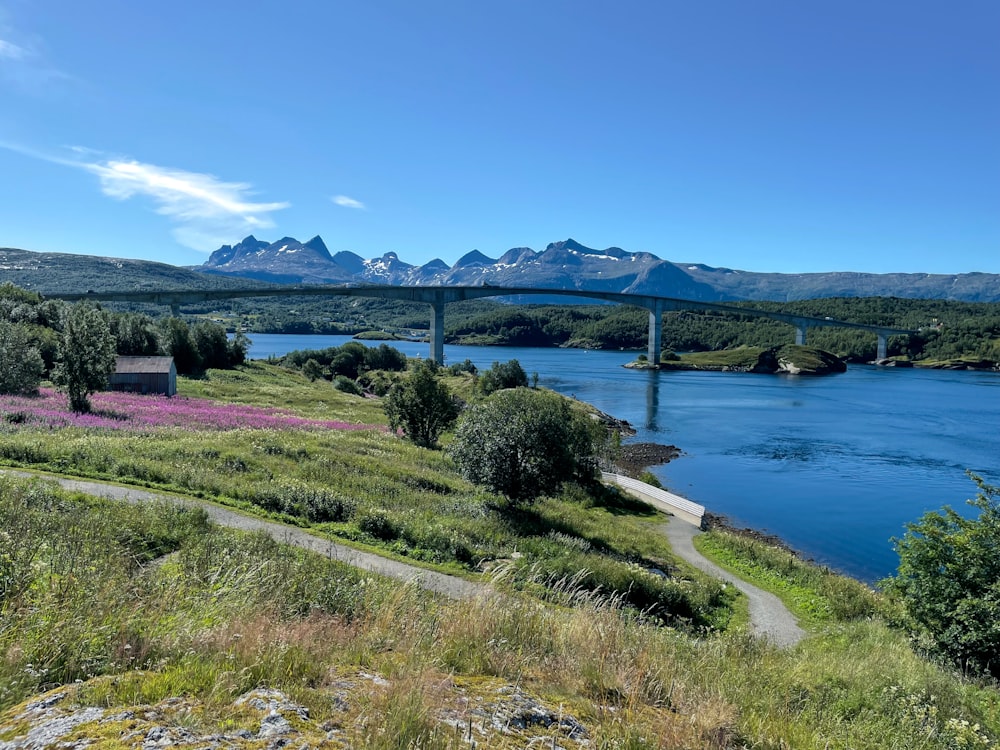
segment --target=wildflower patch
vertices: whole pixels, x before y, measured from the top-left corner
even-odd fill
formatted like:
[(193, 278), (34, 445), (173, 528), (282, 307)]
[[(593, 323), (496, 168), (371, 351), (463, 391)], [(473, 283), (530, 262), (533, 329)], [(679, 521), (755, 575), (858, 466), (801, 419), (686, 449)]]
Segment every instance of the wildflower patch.
[(91, 398), (92, 411), (83, 415), (70, 410), (65, 396), (53, 390), (43, 388), (36, 397), (0, 395), (0, 425), (56, 428), (67, 427), (130, 429), (169, 427), (216, 430), (252, 429), (341, 430), (374, 429), (372, 425), (303, 418), (283, 409), (217, 402), (205, 399), (177, 396), (171, 397), (113, 392), (97, 393)]

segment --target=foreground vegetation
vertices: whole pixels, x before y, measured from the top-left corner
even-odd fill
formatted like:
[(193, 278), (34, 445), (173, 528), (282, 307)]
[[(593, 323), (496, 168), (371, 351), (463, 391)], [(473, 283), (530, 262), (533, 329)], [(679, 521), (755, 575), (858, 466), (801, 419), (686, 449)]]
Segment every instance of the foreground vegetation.
[[(490, 596), (454, 604), (256, 535), (214, 528), (204, 512), (163, 503), (140, 507), (60, 491), (47, 483), (0, 476), (0, 713), (0, 743), (25, 735), (32, 698), (61, 685), (71, 704), (108, 709), (72, 731), (115, 746), (122, 736), (147, 737), (149, 715), (181, 736), (221, 735), (230, 745), (259, 746), (265, 737), (260, 715), (245, 708), (254, 689), (276, 689), (297, 707), (289, 727), (301, 744), (362, 747), (522, 747), (531, 742), (598, 747), (987, 748), (1000, 736), (1000, 696), (985, 669), (963, 674), (930, 654), (902, 589), (885, 596), (760, 542), (719, 532), (705, 536), (701, 548), (720, 563), (783, 597), (810, 633), (794, 650), (779, 650), (748, 635), (737, 593), (675, 560), (660, 527), (665, 519), (644, 505), (589, 481), (583, 465), (536, 499), (489, 480), (482, 489), (462, 479), (464, 428), (487, 448), (519, 402), (538, 402), (567, 426), (580, 418), (555, 396), (526, 388), (526, 375), (508, 363), (480, 376), (467, 368), (372, 371), (348, 349), (304, 358), (296, 372), (265, 362), (180, 380), (181, 398), (127, 402), (120, 396), (95, 396), (92, 415), (61, 418), (54, 393), (0, 400), (0, 464), (177, 491), (307, 528), (313, 533), (491, 584)], [(328, 381), (343, 354), (360, 363), (357, 372), (415, 387), (427, 379), (474, 402), (456, 435), (440, 434), (445, 451), (420, 447), (388, 429), (382, 401), (346, 392)], [(950, 517), (950, 526), (927, 520), (910, 530), (942, 528), (989, 551), (994, 526), (971, 527)], [(993, 612), (993, 567), (973, 566), (984, 584), (980, 614)], [(919, 597), (937, 585), (924, 575), (910, 577)], [(391, 352), (370, 355), (391, 364)]]
[[(0, 525), (17, 544), (4, 544), (0, 611), (0, 740), (13, 740), (27, 731), (24, 701), (55, 685), (68, 685), (70, 702), (106, 709), (106, 718), (82, 724), (70, 735), (114, 743), (152, 714), (169, 732), (223, 734), (231, 746), (256, 746), (262, 716), (233, 702), (254, 688), (278, 689), (308, 711), (291, 718), (300, 741), (325, 746), (454, 748), (475, 744), (484, 747), (525, 747), (532, 737), (570, 748), (586, 737), (592, 747), (728, 748), (733, 747), (990, 748), (1000, 729), (999, 696), (914, 655), (906, 638), (887, 626), (876, 598), (865, 592), (868, 616), (855, 620), (831, 607), (810, 638), (793, 651), (777, 651), (737, 630), (697, 638), (636, 615), (617, 598), (584, 592), (567, 582), (559, 591), (561, 607), (545, 607), (517, 593), (452, 604), (260, 537), (217, 529), (201, 513), (164, 504), (141, 508), (62, 492), (42, 483), (1, 478)], [(508, 700), (530, 705), (537, 722), (511, 723)], [(814, 597), (832, 597), (813, 585)]]
[[(625, 603), (663, 621), (693, 629), (717, 627), (727, 619), (728, 595), (717, 583), (679, 566), (655, 526), (656, 514), (613, 491), (570, 485), (528, 507), (510, 507), (503, 498), (478, 489), (459, 477), (448, 455), (405, 442), (386, 429), (384, 416), (372, 400), (339, 392), (324, 381), (314, 381), (266, 363), (255, 363), (237, 371), (211, 371), (201, 380), (181, 380), (182, 393), (255, 404), (268, 403), (323, 420), (343, 414), (337, 425), (262, 422), (256, 416), (244, 426), (191, 420), (183, 427), (172, 427), (166, 419), (152, 426), (136, 412), (131, 422), (123, 412), (112, 428), (68, 426), (57, 431), (16, 416), (0, 424), (0, 463), (177, 491), (315, 529), (318, 533), (469, 576), (503, 565), (509, 585), (546, 594), (583, 569), (577, 583), (582, 588), (622, 596)], [(171, 400), (179, 409), (184, 400)], [(367, 424), (348, 424), (362, 418)], [(667, 578), (651, 571), (667, 571)]]

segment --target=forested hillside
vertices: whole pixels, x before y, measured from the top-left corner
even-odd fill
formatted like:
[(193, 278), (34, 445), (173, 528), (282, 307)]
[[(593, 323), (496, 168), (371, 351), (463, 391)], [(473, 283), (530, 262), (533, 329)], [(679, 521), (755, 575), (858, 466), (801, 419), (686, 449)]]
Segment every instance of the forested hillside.
[[(737, 306), (776, 311), (919, 331), (915, 335), (889, 337), (889, 355), (924, 361), (962, 358), (1000, 362), (1000, 303), (970, 303), (941, 300), (916, 300), (893, 298), (834, 298), (785, 303), (741, 303)], [(578, 346), (602, 349), (623, 348), (643, 349), (647, 344), (648, 312), (640, 308), (615, 306), (586, 305), (497, 307), (489, 311), (464, 313), (449, 309), (445, 335), (450, 342), (527, 346)], [(789, 343), (795, 335), (790, 326), (773, 320), (729, 315), (708, 311), (667, 312), (663, 318), (663, 347), (679, 351), (703, 351), (724, 349), (742, 345), (769, 347)], [(808, 343), (851, 361), (871, 361), (876, 355), (876, 336), (850, 328), (809, 328)]]

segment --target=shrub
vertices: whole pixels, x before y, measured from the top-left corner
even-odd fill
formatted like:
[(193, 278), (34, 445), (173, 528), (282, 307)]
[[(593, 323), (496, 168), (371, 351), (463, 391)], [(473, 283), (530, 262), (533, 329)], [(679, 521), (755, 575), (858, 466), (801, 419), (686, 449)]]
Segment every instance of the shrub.
[(593, 477), (594, 430), (586, 416), (573, 412), (567, 400), (553, 393), (519, 388), (498, 392), (471, 408), (461, 422), (450, 450), (463, 475), (471, 481), (505, 496), (512, 502), (530, 502), (541, 495), (554, 492), (567, 480)]
[(382, 541), (391, 541), (399, 537), (400, 532), (397, 526), (384, 511), (378, 510), (367, 510), (358, 519), (357, 523), (360, 531)]
[(460, 363), (455, 363), (449, 366), (448, 370), (450, 375), (460, 375), (464, 373), (468, 373), (474, 375), (478, 374), (478, 369), (474, 363), (468, 358)]
[(323, 368), (315, 358), (309, 358), (302, 367), (303, 374), (312, 382), (322, 377), (323, 377)]
[(402, 352), (395, 348), (383, 343), (376, 347), (367, 348), (364, 354), (364, 368), (369, 370), (404, 371), (407, 367), (407, 358)]
[(358, 383), (350, 378), (343, 375), (337, 375), (334, 380), (333, 387), (339, 391), (359, 396), (364, 394)]
[(419, 363), (407, 379), (392, 387), (383, 405), (391, 427), (395, 430), (401, 429), (408, 439), (422, 447), (433, 447), (443, 431), (453, 425), (460, 411), (460, 404), (444, 383), (437, 379), (435, 373), (437, 365), (427, 361)]
[(904, 538), (894, 540), (900, 560), (897, 576), (885, 582), (886, 588), (900, 596), (918, 631), (929, 638), (938, 652), (972, 671), (1000, 677), (1000, 559), (996, 552), (1000, 545), (1000, 488), (987, 485), (980, 477), (969, 474), (980, 490), (968, 503), (979, 511), (978, 519), (965, 518), (949, 507), (924, 514), (919, 521), (908, 524)]
[(514, 359), (504, 363), (494, 362), (490, 370), (483, 373), (478, 382), (479, 388), (482, 394), (487, 396), (499, 390), (510, 389), (528, 386), (528, 378), (518, 360)]

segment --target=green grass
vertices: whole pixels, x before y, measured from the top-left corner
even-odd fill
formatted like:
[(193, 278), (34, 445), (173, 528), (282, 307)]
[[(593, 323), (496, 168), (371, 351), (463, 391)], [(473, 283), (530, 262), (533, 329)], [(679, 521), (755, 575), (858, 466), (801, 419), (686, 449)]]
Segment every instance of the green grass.
[[(483, 492), (459, 477), (446, 451), (421, 449), (382, 428), (355, 431), (246, 429), (224, 431), (170, 428), (137, 432), (69, 427), (55, 432), (8, 424), (0, 436), (0, 462), (13, 466), (145, 486), (203, 498), (315, 530), (318, 534), (447, 571), (473, 577), (515, 560), (505, 567), (505, 582), (546, 595), (573, 578), (585, 590), (623, 596), (624, 602), (664, 621), (696, 628), (717, 627), (727, 622), (731, 596), (718, 583), (676, 561), (664, 537), (652, 528), (658, 517), (642, 505), (623, 498), (616, 490), (572, 487), (527, 509), (510, 508), (503, 498)], [(377, 400), (347, 395), (272, 365), (257, 363), (234, 372), (211, 371), (201, 380), (181, 379), (181, 394), (259, 405), (274, 404), (306, 416), (344, 419), (344, 414), (374, 422), (382, 419)], [(464, 374), (447, 379), (471, 389), (472, 378)], [(669, 574), (665, 577), (648, 572), (654, 568)]]
[(776, 594), (801, 621), (812, 626), (833, 621), (849, 621), (871, 617), (877, 614), (890, 614), (890, 604), (876, 593), (858, 581), (839, 575), (827, 568), (802, 561), (792, 552), (745, 536), (721, 530), (716, 530), (695, 537), (695, 546), (701, 553), (721, 566), (760, 588)]
[[(593, 747), (778, 748), (984, 748), (1000, 737), (1000, 694), (992, 684), (977, 683), (923, 658), (894, 623), (893, 607), (866, 587), (752, 540), (718, 532), (702, 536), (701, 549), (742, 576), (781, 595), (808, 626), (811, 636), (793, 650), (778, 650), (747, 635), (745, 605), (675, 561), (658, 528), (664, 519), (626, 496), (575, 487), (516, 512), (459, 479), (444, 452), (418, 449), (385, 432), (156, 431), (141, 435), (71, 429), (49, 432), (10, 428), (0, 434), (0, 455), (9, 463), (171, 488), (269, 512), (338, 537), (471, 574), (490, 567), (500, 593), (479, 600), (451, 603), (256, 535), (221, 530), (208, 523), (204, 513), (162, 504), (135, 506), (63, 492), (46, 483), (0, 478), (0, 713), (0, 737), (9, 740), (23, 732), (18, 705), (55, 685), (67, 685), (78, 704), (128, 708), (184, 696), (170, 722), (217, 731), (254, 729), (260, 718), (233, 708), (233, 699), (258, 685), (278, 687), (311, 710), (307, 738), (318, 743), (333, 724), (353, 746), (400, 746), (393, 738), (424, 747), (456, 748), (456, 733), (439, 718), (456, 707), (491, 704), (501, 687), (517, 686), (587, 725)], [(363, 415), (371, 423), (376, 405), (261, 363), (233, 376), (211, 373), (202, 381), (183, 381), (184, 392), (259, 404), (277, 403), (307, 416)], [(487, 729), (477, 740), (483, 748), (525, 746), (517, 737)], [(78, 729), (113, 745), (124, 728), (112, 722)], [(385, 677), (387, 688), (357, 677), (361, 671)], [(346, 691), (347, 710), (334, 709), (331, 697)]]
[(300, 373), (261, 361), (254, 361), (235, 370), (210, 370), (202, 379), (178, 378), (178, 391), (181, 395), (213, 399), (227, 402), (288, 409), (302, 416), (317, 419), (332, 419), (365, 424), (388, 424), (378, 400), (361, 399), (336, 391), (330, 382), (324, 380), (310, 381)]
[[(983, 747), (1000, 733), (1000, 695), (993, 687), (968, 682), (914, 654), (906, 637), (886, 626), (879, 616), (845, 621), (834, 613), (815, 625), (813, 636), (796, 649), (784, 651), (761, 644), (737, 629), (723, 635), (693, 637), (635, 615), (615, 598), (565, 589), (557, 607), (514, 593), (458, 603), (440, 602), (415, 589), (387, 583), (327, 559), (287, 548), (263, 536), (219, 530), (200, 514), (161, 504), (142, 508), (62, 492), (43, 483), (0, 478), (0, 528), (17, 530), (17, 545), (3, 545), (6, 579), (23, 581), (0, 602), (0, 736), (12, 740), (26, 729), (16, 706), (54, 685), (68, 684), (74, 702), (117, 710), (158, 705), (168, 725), (208, 731), (256, 730), (260, 717), (232, 705), (235, 698), (260, 685), (281, 689), (311, 712), (299, 727), (317, 743), (332, 722), (356, 746), (400, 747), (388, 738), (408, 738), (421, 747), (454, 747), (455, 733), (439, 717), (460, 706), (490, 705), (501, 687), (516, 687), (583, 722), (595, 747), (935, 748)], [(115, 721), (80, 727), (79, 735), (114, 743), (124, 727)], [(524, 747), (518, 736), (483, 729), (480, 747)], [(361, 672), (383, 676), (386, 686), (358, 677)], [(344, 696), (346, 708), (334, 708), (334, 695)]]
[(756, 365), (760, 357), (766, 350), (760, 347), (741, 346), (737, 348), (717, 351), (685, 353), (681, 355), (679, 363), (673, 362), (665, 363), (669, 366), (677, 364), (700, 368), (751, 368)]

